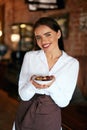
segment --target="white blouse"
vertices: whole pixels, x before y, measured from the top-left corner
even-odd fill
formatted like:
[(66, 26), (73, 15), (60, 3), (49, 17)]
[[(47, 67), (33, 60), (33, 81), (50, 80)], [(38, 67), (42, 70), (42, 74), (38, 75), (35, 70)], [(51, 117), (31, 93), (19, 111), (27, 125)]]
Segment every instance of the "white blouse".
[[(76, 86), (78, 75), (79, 68), (79, 64), (78, 60), (70, 56), (63, 51), (63, 53), (62, 55), (55, 64), (50, 71), (48, 65), (47, 60), (45, 54), (43, 50), (38, 50), (40, 51), (34, 51), (26, 52), (21, 69), (20, 75), (19, 77), (19, 81), (18, 86), (19, 84), (18, 92), (19, 90), (19, 94), (22, 100), (30, 100), (36, 93), (39, 94), (43, 94), (50, 95), (51, 97), (54, 101), (59, 107), (64, 107), (68, 105), (71, 99)], [(56, 78), (55, 82), (48, 88), (42, 89), (35, 88), (33, 84), (30, 81), (30, 77), (33, 75), (54, 75)]]

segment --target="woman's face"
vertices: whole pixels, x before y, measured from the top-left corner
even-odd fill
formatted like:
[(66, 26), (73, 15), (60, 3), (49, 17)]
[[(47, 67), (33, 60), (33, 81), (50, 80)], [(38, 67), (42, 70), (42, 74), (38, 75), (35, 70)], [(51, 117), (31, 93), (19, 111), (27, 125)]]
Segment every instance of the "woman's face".
[(56, 48), (58, 48), (58, 39), (59, 39), (61, 35), (60, 31), (56, 32), (49, 27), (45, 25), (40, 25), (40, 26), (36, 28), (34, 32), (36, 41), (38, 46), (45, 51), (49, 51), (48, 50), (50, 51)]

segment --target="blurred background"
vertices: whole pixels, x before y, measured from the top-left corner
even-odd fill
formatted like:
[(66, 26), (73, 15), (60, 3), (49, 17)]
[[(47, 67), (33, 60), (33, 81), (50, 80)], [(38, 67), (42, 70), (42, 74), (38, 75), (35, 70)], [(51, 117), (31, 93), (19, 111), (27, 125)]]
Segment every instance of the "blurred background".
[(11, 130), (12, 124), (14, 120), (17, 109), (20, 99), (18, 93), (18, 79), (20, 70), (24, 55), (27, 51), (31, 51), (34, 50), (33, 33), (33, 25), (36, 21), (39, 18), (43, 16), (50, 16), (54, 18), (60, 25), (63, 33), (64, 40), (64, 44), (66, 52), (72, 56), (77, 58), (79, 60), (80, 64), (80, 69), (79, 76), (77, 84), (76, 89), (71, 102), (69, 106), (63, 109), (62, 110), (62, 115), (63, 119), (62, 123), (63, 127), (64, 130), (87, 130), (87, 118), (86, 120), (87, 112), (87, 1), (85, 0), (49, 0), (15, 0), (0, 0), (0, 73), (0, 107), (0, 130)]

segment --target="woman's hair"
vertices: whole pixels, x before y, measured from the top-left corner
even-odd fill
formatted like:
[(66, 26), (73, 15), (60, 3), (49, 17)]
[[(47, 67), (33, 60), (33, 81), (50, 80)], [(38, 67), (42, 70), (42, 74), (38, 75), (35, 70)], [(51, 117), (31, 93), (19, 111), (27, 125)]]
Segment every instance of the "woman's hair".
[(37, 21), (36, 22), (34, 25), (34, 32), (35, 30), (35, 29), (41, 25), (46, 25), (47, 26), (56, 32), (58, 32), (59, 29), (61, 32), (61, 36), (58, 40), (58, 45), (60, 50), (64, 50), (64, 46), (62, 33), (61, 29), (59, 25), (56, 21), (57, 20), (52, 19), (54, 18), (48, 17), (43, 17), (41, 18)]

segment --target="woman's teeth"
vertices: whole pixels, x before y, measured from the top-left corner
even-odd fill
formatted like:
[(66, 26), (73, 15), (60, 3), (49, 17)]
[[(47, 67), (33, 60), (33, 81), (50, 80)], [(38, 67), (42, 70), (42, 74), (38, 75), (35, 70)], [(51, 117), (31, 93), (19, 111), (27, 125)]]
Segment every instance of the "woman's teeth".
[(46, 44), (42, 45), (43, 48), (45, 48), (49, 47), (49, 44)]

